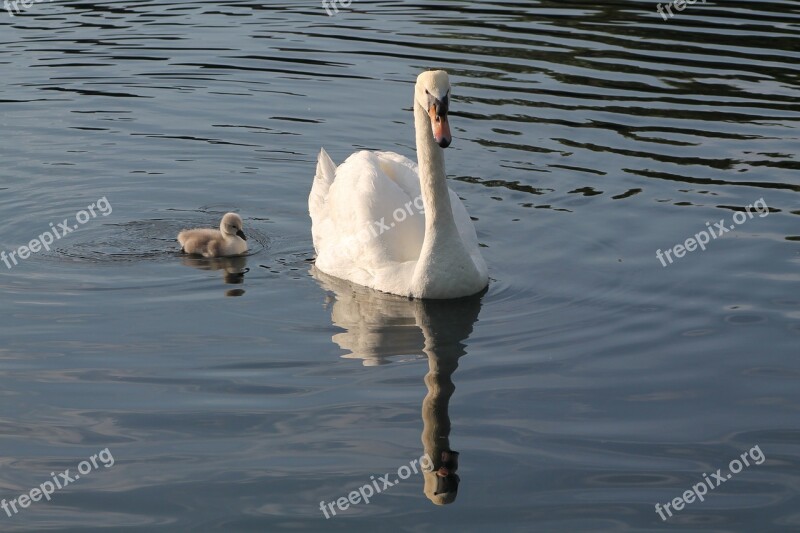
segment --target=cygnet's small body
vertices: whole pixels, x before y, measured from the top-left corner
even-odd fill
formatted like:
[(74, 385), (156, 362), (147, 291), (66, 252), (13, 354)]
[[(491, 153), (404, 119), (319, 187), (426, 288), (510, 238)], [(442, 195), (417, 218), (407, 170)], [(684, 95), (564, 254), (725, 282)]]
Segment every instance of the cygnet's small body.
[(211, 229), (193, 229), (181, 231), (177, 238), (184, 252), (191, 254), (201, 255), (205, 257), (221, 257), (238, 255), (246, 252), (248, 248), (243, 230), (243, 221), (237, 213), (228, 213), (223, 216), (219, 230)]

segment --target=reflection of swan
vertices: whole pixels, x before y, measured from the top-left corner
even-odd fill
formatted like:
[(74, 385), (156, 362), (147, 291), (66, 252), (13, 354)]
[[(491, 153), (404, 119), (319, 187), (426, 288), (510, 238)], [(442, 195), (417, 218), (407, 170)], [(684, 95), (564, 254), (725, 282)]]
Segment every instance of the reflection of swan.
[(181, 231), (177, 238), (182, 247), (182, 251), (191, 254), (201, 255), (205, 257), (217, 257), (232, 256), (245, 253), (247, 249), (246, 237), (243, 231), (243, 221), (237, 213), (226, 213), (221, 220), (219, 230), (213, 229), (193, 229)]
[[(244, 281), (244, 276), (249, 270), (246, 266), (247, 261), (246, 256), (240, 256), (216, 258), (207, 258), (187, 256), (182, 256), (182, 264), (201, 270), (214, 271), (223, 270), (223, 279), (225, 284), (242, 284)], [(225, 293), (229, 296), (239, 296), (245, 293), (243, 289), (232, 289)]]
[(428, 71), (419, 76), (415, 87), (414, 110), (419, 167), (406, 157), (390, 152), (356, 152), (337, 168), (324, 150), (320, 152), (315, 179), (309, 198), (313, 240), (317, 255), (316, 267), (327, 274), (382, 291), (409, 297), (441, 299), (462, 297), (480, 292), (488, 283), (488, 270), (481, 255), (473, 223), (458, 196), (447, 187), (443, 151), (451, 142), (448, 118), (450, 87), (448, 75), (443, 71)]
[(325, 289), (333, 293), (331, 314), (334, 325), (346, 330), (331, 338), (343, 349), (352, 351), (346, 357), (362, 359), (365, 366), (390, 362), (390, 356), (427, 355), (429, 370), (424, 379), (428, 391), (422, 405), (423, 430), (422, 441), (425, 452), (431, 460), (432, 466), (424, 470), (424, 492), (431, 501), (439, 505), (451, 503), (455, 500), (458, 488), (458, 453), (450, 449), (449, 437), (451, 426), (448, 410), (450, 398), (455, 390), (451, 377), (458, 365), (458, 359), (466, 353), (463, 342), (471, 333), (480, 311), (482, 294), (451, 300), (410, 300), (364, 288), (329, 276), (312, 267), (312, 273)]

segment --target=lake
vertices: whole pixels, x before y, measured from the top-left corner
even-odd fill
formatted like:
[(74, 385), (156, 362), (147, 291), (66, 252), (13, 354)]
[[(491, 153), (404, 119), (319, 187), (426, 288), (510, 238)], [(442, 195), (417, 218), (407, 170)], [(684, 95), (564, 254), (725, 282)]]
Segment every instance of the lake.
[[(345, 2), (76, 2), (60, 1), (5, 5), (0, 17), (0, 252), (0, 381), (0, 531), (572, 531), (800, 531), (800, 160), (800, 5), (790, 1), (663, 3), (622, 0), (612, 2), (356, 0)], [(411, 301), (348, 284), (315, 270), (307, 200), (321, 146), (339, 163), (355, 150), (391, 150), (415, 159), (413, 95), (415, 76), (429, 68), (446, 69), (453, 84), (450, 120), (454, 143), (445, 151), (448, 181), (472, 216), (492, 280), (485, 294), (454, 301)], [(216, 226), (225, 211), (240, 212), (251, 250), (244, 258), (203, 260), (182, 255), (175, 236), (183, 227)]]

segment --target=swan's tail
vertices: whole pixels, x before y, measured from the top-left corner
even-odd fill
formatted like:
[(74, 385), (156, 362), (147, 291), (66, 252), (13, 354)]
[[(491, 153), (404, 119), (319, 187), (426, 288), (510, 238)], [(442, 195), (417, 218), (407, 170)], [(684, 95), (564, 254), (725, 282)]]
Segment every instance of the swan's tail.
[(318, 242), (319, 237), (317, 227), (325, 217), (326, 212), (325, 207), (326, 201), (330, 187), (334, 180), (336, 171), (336, 165), (324, 149), (323, 147), (319, 153), (317, 165), (316, 173), (309, 197), (308, 203), (309, 207), (309, 211), (312, 221), (312, 235), (314, 239), (315, 248), (318, 248)]
[(333, 182), (335, 175), (336, 165), (325, 150), (321, 148), (318, 158), (315, 180), (321, 180), (329, 186)]
[(325, 150), (321, 148), (318, 159), (314, 181), (309, 199), (309, 208), (313, 217), (314, 203), (318, 203), (318, 208), (323, 206), (328, 193), (329, 189), (335, 178), (336, 166)]

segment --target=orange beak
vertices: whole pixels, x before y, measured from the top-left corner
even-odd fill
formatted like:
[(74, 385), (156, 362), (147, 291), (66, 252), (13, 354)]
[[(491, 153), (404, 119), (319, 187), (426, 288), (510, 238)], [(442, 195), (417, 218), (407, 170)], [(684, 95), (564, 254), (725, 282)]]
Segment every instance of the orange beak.
[(445, 148), (451, 144), (452, 140), (447, 114), (439, 114), (437, 108), (439, 107), (435, 104), (429, 107), (429, 116), (431, 120), (432, 131), (435, 141), (440, 147)]

